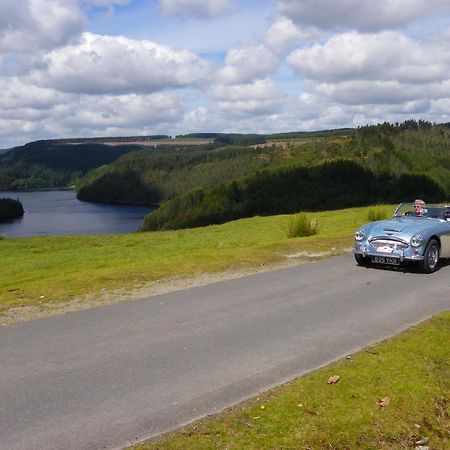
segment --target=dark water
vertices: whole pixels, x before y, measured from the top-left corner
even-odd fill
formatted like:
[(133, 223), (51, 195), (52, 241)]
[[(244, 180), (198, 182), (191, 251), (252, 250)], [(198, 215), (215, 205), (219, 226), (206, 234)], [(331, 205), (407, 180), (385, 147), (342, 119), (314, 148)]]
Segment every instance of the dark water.
[(75, 191), (66, 190), (60, 191), (8, 192), (0, 191), (0, 198), (7, 197), (21, 200), (25, 211), (24, 217), (12, 221), (0, 223), (0, 234), (9, 237), (20, 237), (44, 235), (93, 234), (127, 233), (136, 231), (140, 225), (144, 216), (153, 209), (149, 207), (107, 205), (77, 201)]

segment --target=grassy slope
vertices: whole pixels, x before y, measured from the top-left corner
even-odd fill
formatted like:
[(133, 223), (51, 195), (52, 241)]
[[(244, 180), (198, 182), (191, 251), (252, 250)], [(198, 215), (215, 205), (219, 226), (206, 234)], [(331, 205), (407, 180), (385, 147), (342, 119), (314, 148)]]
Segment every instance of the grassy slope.
[[(133, 447), (137, 450), (174, 449), (186, 450), (221, 449), (398, 449), (414, 448), (416, 442), (422, 439), (428, 439), (426, 445), (431, 449), (450, 448), (450, 346), (444, 344), (450, 342), (450, 313), (445, 313), (390, 340), (272, 390), (216, 416), (199, 421), (149, 443)], [(327, 385), (328, 377), (336, 374), (340, 376), (340, 381), (334, 385)], [(378, 400), (389, 397), (390, 403), (382, 408)]]
[(201, 272), (216, 272), (226, 269), (237, 269), (287, 261), (286, 254), (302, 251), (329, 251), (338, 252), (352, 245), (354, 229), (367, 221), (368, 208), (355, 208), (346, 210), (312, 214), (319, 219), (319, 235), (303, 238), (288, 239), (286, 235), (289, 216), (258, 217), (230, 222), (223, 225), (177, 231), (89, 236), (62, 236), (0, 239), (0, 259), (2, 263), (0, 274), (0, 315), (12, 307), (40, 305), (43, 301), (62, 302), (87, 294), (98, 294), (102, 289), (133, 288), (143, 283), (173, 276), (191, 276)]

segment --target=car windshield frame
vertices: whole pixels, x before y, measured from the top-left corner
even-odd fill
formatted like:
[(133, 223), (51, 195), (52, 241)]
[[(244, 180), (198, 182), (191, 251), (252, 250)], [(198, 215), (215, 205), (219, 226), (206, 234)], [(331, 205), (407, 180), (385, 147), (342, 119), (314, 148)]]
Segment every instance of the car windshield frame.
[(414, 207), (414, 203), (408, 202), (398, 204), (392, 218), (399, 217), (403, 217), (420, 218), (427, 219), (444, 220), (444, 213), (450, 211), (450, 209), (448, 206), (436, 204), (427, 204), (423, 205), (423, 213), (419, 215), (415, 214)]

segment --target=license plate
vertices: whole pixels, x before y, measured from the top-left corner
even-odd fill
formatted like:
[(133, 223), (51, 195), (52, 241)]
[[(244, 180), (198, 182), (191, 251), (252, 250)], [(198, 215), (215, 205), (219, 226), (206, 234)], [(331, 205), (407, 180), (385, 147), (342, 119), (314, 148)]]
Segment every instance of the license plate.
[(394, 250), (390, 247), (388, 246), (384, 246), (382, 247), (378, 247), (377, 250), (378, 252), (385, 253), (392, 253), (393, 251)]
[(371, 259), (373, 263), (381, 264), (394, 265), (398, 265), (401, 263), (400, 262), (399, 258), (383, 256), (372, 256), (372, 259)]

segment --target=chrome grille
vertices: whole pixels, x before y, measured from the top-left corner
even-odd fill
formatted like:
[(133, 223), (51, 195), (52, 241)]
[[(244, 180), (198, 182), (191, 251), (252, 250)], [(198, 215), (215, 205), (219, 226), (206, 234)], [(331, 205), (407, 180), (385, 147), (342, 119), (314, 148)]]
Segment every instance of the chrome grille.
[(402, 241), (389, 239), (384, 239), (374, 238), (376, 239), (371, 239), (369, 242), (372, 247), (376, 249), (378, 249), (382, 247), (388, 247), (392, 249), (392, 251), (399, 251), (407, 249), (409, 246), (407, 243)]

